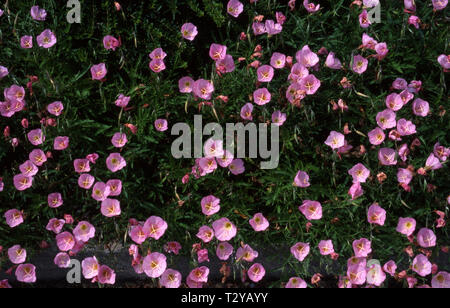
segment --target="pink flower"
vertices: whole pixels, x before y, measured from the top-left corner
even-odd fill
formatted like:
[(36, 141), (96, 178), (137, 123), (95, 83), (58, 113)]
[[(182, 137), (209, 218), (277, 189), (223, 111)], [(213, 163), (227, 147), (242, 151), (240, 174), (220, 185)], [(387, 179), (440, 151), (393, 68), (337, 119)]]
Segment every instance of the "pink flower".
[(359, 163), (349, 170), (348, 172), (353, 178), (353, 183), (359, 182), (361, 183), (365, 183), (367, 179), (370, 175), (370, 170), (365, 167), (364, 165)]
[(306, 282), (302, 279), (298, 277), (291, 277), (285, 287), (286, 288), (295, 288), (306, 289), (307, 287), (307, 286)]
[(217, 246), (216, 253), (217, 257), (221, 260), (223, 261), (227, 261), (233, 252), (233, 246), (227, 242), (220, 242)]
[(191, 23), (186, 23), (181, 27), (181, 31), (183, 38), (189, 40), (189, 41), (193, 41), (197, 35), (198, 33), (197, 27)]
[(372, 285), (374, 285), (378, 287), (381, 286), (386, 279), (386, 276), (382, 268), (379, 264), (374, 264), (369, 268), (367, 269), (366, 280), (367, 284)]
[(24, 176), (31, 177), (35, 176), (38, 172), (39, 170), (35, 164), (29, 160), (23, 164), (19, 166), (19, 170), (21, 171)]
[(340, 60), (337, 58), (335, 56), (334, 52), (330, 52), (327, 57), (325, 65), (329, 68), (334, 69), (338, 69), (338, 70), (342, 68), (342, 64)]
[(378, 127), (368, 133), (369, 140), (372, 145), (379, 145), (383, 143), (385, 139), (385, 134), (381, 128)]
[(120, 196), (122, 189), (122, 181), (120, 180), (110, 180), (105, 184), (110, 188), (110, 192), (109, 196)]
[(368, 222), (371, 224), (376, 224), (382, 226), (384, 225), (386, 218), (386, 211), (377, 204), (375, 203), (369, 207), (367, 215)]
[(407, 136), (412, 135), (416, 133), (416, 127), (412, 122), (405, 119), (400, 119), (397, 123), (397, 129), (398, 133), (402, 136)]
[(109, 170), (114, 173), (121, 170), (126, 167), (126, 162), (124, 158), (118, 153), (113, 153), (111, 154), (110, 154), (106, 161), (106, 164)]
[(164, 61), (160, 59), (154, 59), (149, 63), (149, 67), (153, 72), (158, 73), (166, 69), (166, 67)]
[(237, 232), (237, 230), (234, 224), (230, 222), (231, 221), (227, 218), (221, 218), (221, 219), (214, 221), (212, 225), (214, 232), (216, 238), (220, 241), (228, 241), (235, 237)]
[(106, 77), (107, 71), (105, 63), (99, 63), (101, 64), (93, 65), (91, 68), (91, 72), (92, 80), (101, 80)]
[(209, 262), (208, 251), (207, 249), (200, 249), (202, 250), (198, 250), (197, 253), (198, 263)]
[(15, 273), (16, 277), (19, 282), (28, 283), (32, 283), (36, 282), (36, 268), (34, 265), (30, 264), (22, 264), (17, 267), (17, 268)]
[(116, 101), (115, 100), (115, 105), (122, 108), (128, 107), (127, 106), (130, 100), (130, 97), (123, 95), (125, 94), (120, 94)]
[(261, 88), (254, 91), (253, 96), (254, 102), (258, 105), (264, 105), (270, 102), (271, 98), (271, 94), (268, 90), (267, 88)]
[(33, 46), (33, 37), (31, 36), (22, 36), (20, 40), (20, 44), (21, 48), (27, 49), (31, 49)]
[(296, 58), (297, 62), (307, 68), (312, 67), (314, 67), (318, 62), (319, 64), (319, 58), (316, 53), (312, 52), (307, 44), (301, 50), (296, 53)]
[(4, 78), (4, 77), (8, 76), (9, 73), (8, 68), (4, 67), (5, 66), (0, 66), (0, 79)]
[(178, 84), (179, 86), (180, 93), (191, 93), (193, 90), (193, 86), (195, 81), (190, 77), (184, 77), (180, 79)]
[(258, 81), (261, 82), (269, 82), (273, 79), (274, 73), (274, 69), (272, 68), (273, 67), (268, 65), (264, 65), (260, 67), (259, 67), (257, 71)]
[(300, 85), (300, 89), (304, 91), (308, 95), (312, 95), (316, 93), (319, 88), (320, 88), (321, 84), (320, 80), (316, 78), (313, 74), (309, 74), (309, 75), (301, 79), (299, 83)]
[(377, 6), (379, 4), (379, 0), (363, 0), (363, 5), (368, 8), (371, 8)]
[(156, 48), (149, 54), (149, 58), (152, 60), (164, 60), (166, 57), (168, 55), (164, 52), (162, 48)]
[(320, 252), (320, 254), (325, 256), (330, 255), (334, 253), (334, 249), (333, 244), (331, 240), (323, 240), (319, 243), (318, 247)]
[(369, 18), (367, 10), (364, 9), (362, 13), (359, 16), (359, 22), (361, 27), (364, 28), (368, 28), (371, 24), (371, 22)]
[(166, 221), (165, 221), (161, 218), (157, 216), (150, 216), (152, 217), (148, 218), (143, 227), (144, 232), (148, 235), (148, 237), (158, 240), (164, 235), (168, 227), (168, 225)]
[(33, 182), (33, 178), (32, 177), (28, 177), (22, 174), (21, 174), (14, 176), (13, 180), (15, 188), (19, 191), (24, 191), (32, 187)]
[(400, 184), (409, 185), (413, 177), (413, 173), (410, 170), (406, 169), (400, 168), (399, 167), (397, 175), (397, 179)]
[(210, 272), (208, 267), (202, 266), (203, 267), (196, 268), (191, 271), (188, 277), (188, 279), (192, 280), (193, 282), (200, 283), (206, 283), (208, 280), (209, 272)]
[(437, 170), (443, 167), (443, 166), (440, 162), (438, 158), (432, 153), (428, 158), (425, 164), (425, 169), (428, 170)]
[(211, 43), (209, 54), (211, 58), (215, 61), (221, 60), (225, 59), (225, 58), (227, 54), (227, 48), (226, 46), (213, 43), (212, 45)]
[(196, 236), (200, 239), (205, 243), (207, 243), (211, 241), (214, 237), (214, 230), (207, 226), (203, 226), (201, 227), (200, 227), (198, 232)]
[(368, 60), (360, 55), (356, 55), (355, 57), (354, 55), (352, 69), (355, 73), (362, 75), (367, 69), (368, 65)]
[(407, 10), (411, 12), (415, 12), (416, 11), (416, 7), (415, 2), (414, 0), (404, 0), (405, 11), (406, 10)]
[(239, 261), (244, 260), (248, 262), (253, 262), (258, 256), (258, 252), (254, 250), (248, 245), (247, 244), (242, 247), (239, 247), (236, 253), (236, 259), (239, 263)]
[(387, 44), (383, 42), (381, 43), (376, 44), (375, 49), (375, 50), (377, 53), (376, 57), (377, 57), (378, 60), (380, 60), (384, 59), (387, 55), (389, 51), (387, 48)]
[(65, 224), (65, 220), (62, 219), (58, 220), (57, 218), (53, 218), (51, 219), (50, 219), (46, 227), (46, 230), (54, 232), (55, 234), (59, 234), (64, 226)]
[(408, 84), (406, 80), (402, 78), (398, 78), (393, 82), (392, 87), (397, 90), (406, 90)]
[(95, 178), (89, 174), (81, 174), (78, 180), (78, 186), (82, 188), (88, 190), (91, 188), (95, 181)]
[(318, 4), (310, 3), (309, 0), (304, 0), (303, 3), (303, 5), (305, 8), (309, 13), (313, 13), (317, 12), (320, 8), (320, 4)]
[(235, 69), (235, 65), (233, 57), (230, 55), (226, 55), (224, 59), (215, 61), (215, 64), (218, 71), (219, 72), (223, 74), (233, 72)]
[(274, 125), (281, 126), (283, 125), (287, 118), (285, 113), (280, 112), (282, 111), (276, 110), (272, 115), (272, 122)]
[(241, 108), (240, 115), (243, 120), (247, 120), (252, 121), (253, 119), (252, 113), (253, 111), (253, 106), (251, 103), (247, 103)]
[(364, 191), (363, 190), (360, 183), (359, 182), (355, 182), (350, 188), (348, 192), (348, 193), (351, 197), (353, 201), (354, 200), (363, 195)]
[(414, 15), (411, 15), (408, 20), (408, 24), (412, 25), (417, 29), (419, 29), (421, 20), (420, 19), (420, 18)]
[(244, 7), (242, 3), (240, 1), (236, 0), (230, 0), (227, 5), (227, 13), (236, 18), (243, 12)]
[(218, 157), (216, 158), (217, 162), (222, 168), (226, 168), (229, 167), (232, 162), (234, 158), (234, 155), (227, 150), (225, 150), (223, 155), (222, 157)]
[(42, 9), (38, 6), (33, 6), (31, 9), (30, 13), (33, 19), (37, 21), (45, 21), (46, 19), (47, 13), (45, 9)]
[(215, 214), (219, 212), (220, 210), (220, 199), (212, 195), (205, 197), (201, 200), (201, 205), (203, 214), (207, 216), (210, 216)]
[(388, 148), (381, 148), (378, 153), (378, 158), (381, 164), (387, 166), (394, 165), (398, 164), (397, 163), (396, 155), (397, 155), (395, 150)]
[(111, 141), (114, 147), (119, 148), (121, 148), (125, 146), (128, 141), (127, 138), (126, 134), (118, 132), (119, 133), (115, 133)]
[(355, 240), (352, 245), (354, 252), (356, 257), (361, 258), (367, 258), (368, 256), (372, 251), (371, 246), (371, 242), (368, 240), (364, 238), (363, 238), (359, 240)]
[(138, 225), (139, 226), (133, 226), (130, 231), (130, 236), (133, 241), (139, 245), (145, 242), (148, 237), (148, 236), (144, 231), (143, 227)]
[(107, 199), (103, 201), (101, 205), (101, 213), (106, 217), (110, 217), (108, 218), (119, 216), (121, 215), (120, 201), (113, 199)]
[(407, 144), (403, 144), (399, 149), (399, 155), (402, 161), (405, 162), (407, 159), (408, 154), (409, 156), (410, 151)]
[(285, 67), (286, 61), (286, 55), (276, 52), (274, 52), (271, 58), (270, 64), (273, 68), (278, 69), (282, 69)]
[(105, 265), (102, 265), (99, 270), (98, 277), (98, 279), (99, 283), (103, 284), (107, 284), (114, 285), (115, 283), (116, 275), (114, 271), (112, 269)]
[(182, 274), (177, 271), (170, 269), (166, 269), (160, 278), (160, 283), (163, 287), (168, 288), (179, 288), (182, 282)]
[(445, 69), (443, 70), (450, 70), (450, 55), (449, 55), (441, 54), (443, 55), (439, 55), (438, 60), (437, 58), (439, 64)]
[(103, 38), (103, 42), (104, 48), (108, 50), (112, 50), (115, 51), (117, 47), (120, 47), (120, 42), (114, 37), (110, 35), (108, 35)]
[(16, 227), (24, 222), (23, 213), (16, 209), (11, 209), (13, 210), (8, 210), (4, 215), (7, 224), (12, 228)]
[(210, 100), (214, 91), (214, 87), (212, 83), (210, 81), (202, 79), (200, 79), (194, 82), (193, 91), (196, 96), (205, 100)]
[(56, 237), (56, 242), (58, 247), (60, 251), (65, 252), (66, 252), (74, 248), (75, 244), (75, 240), (73, 236), (70, 232), (65, 232), (58, 234)]
[(320, 203), (316, 201), (305, 200), (301, 206), (299, 208), (300, 212), (309, 220), (320, 220), (322, 217), (322, 207)]
[(267, 219), (260, 213), (258, 213), (254, 215), (254, 216), (249, 222), (253, 229), (257, 232), (265, 231), (269, 227), (269, 223)]
[(325, 142), (325, 144), (329, 146), (334, 150), (344, 146), (345, 136), (342, 134), (332, 130), (328, 138)]
[(27, 135), (29, 142), (35, 146), (41, 145), (45, 141), (45, 137), (41, 129), (37, 129), (30, 131)]
[(265, 24), (260, 22), (255, 22), (252, 24), (252, 28), (255, 36), (261, 35), (265, 33), (267, 33), (267, 31), (265, 27)]
[(359, 265), (354, 265), (349, 267), (348, 268), (347, 272), (347, 276), (349, 279), (351, 284), (354, 285), (363, 285), (366, 281), (367, 276), (367, 272), (365, 266)]
[(424, 248), (428, 248), (435, 247), (436, 245), (436, 236), (432, 230), (425, 228), (421, 228), (423, 229), (420, 229), (417, 235), (417, 241), (420, 246)]
[(308, 255), (310, 251), (310, 247), (308, 243), (302, 243), (300, 242), (292, 246), (290, 250), (292, 254), (298, 261), (303, 262), (304, 260)]
[(98, 276), (100, 267), (100, 265), (96, 257), (95, 256), (93, 257), (87, 258), (82, 261), (82, 272), (85, 279), (92, 279)]
[(446, 289), (450, 288), (450, 274), (442, 271), (433, 276), (431, 286), (432, 284), (432, 288), (439, 289)]
[(163, 119), (157, 119), (154, 124), (155, 127), (157, 131), (163, 132), (167, 130), (168, 128), (168, 124), (167, 120)]
[(60, 268), (69, 268), (71, 262), (70, 257), (67, 253), (61, 252), (62, 253), (58, 253), (54, 259), (54, 264)]
[(257, 263), (254, 263), (249, 269), (247, 273), (250, 280), (256, 283), (263, 279), (266, 273), (264, 268), (261, 264)]
[(383, 267), (383, 270), (387, 273), (394, 277), (397, 269), (397, 266), (395, 262), (391, 260), (392, 261), (388, 261)]
[(418, 254), (414, 259), (412, 265), (412, 270), (418, 274), (423, 277), (425, 277), (431, 274), (432, 270), (432, 264), (431, 264), (426, 256), (422, 254)]
[(298, 171), (298, 172), (294, 179), (294, 186), (305, 188), (310, 186), (309, 177), (309, 176), (306, 172), (302, 171)]
[(394, 112), (400, 110), (404, 105), (403, 99), (402, 98), (399, 94), (395, 93), (392, 93), (386, 97), (386, 106)]
[(48, 195), (48, 204), (50, 208), (57, 208), (63, 205), (63, 201), (62, 197), (60, 193), (53, 193)]
[(442, 161), (444, 161), (445, 162), (450, 155), (450, 148), (447, 148), (443, 146), (441, 146), (439, 142), (437, 142), (434, 147), (433, 150), (434, 155)]
[(91, 223), (85, 221), (81, 221), (81, 223), (80, 221), (74, 230), (73, 229), (73, 234), (75, 238), (78, 242), (87, 242), (91, 239), (95, 237), (95, 230), (94, 226), (90, 224)]
[(75, 159), (74, 162), (74, 166), (75, 172), (80, 173), (90, 172), (91, 168), (90, 167), (90, 161), (86, 159)]
[(64, 109), (64, 107), (63, 105), (60, 101), (57, 101), (52, 103), (47, 106), (47, 111), (51, 114), (58, 117), (58, 115), (59, 117)]
[(448, 4), (448, 0), (432, 0), (432, 3), (435, 10), (441, 10), (445, 9)]
[(21, 246), (20, 245), (16, 245), (8, 249), (8, 256), (10, 261), (14, 264), (21, 264), (25, 262), (27, 255), (27, 253), (25, 249), (21, 248)]
[(234, 159), (228, 167), (231, 173), (235, 175), (239, 175), (245, 172), (245, 170), (244, 163), (242, 159)]
[(413, 110), (413, 111), (416, 116), (426, 117), (429, 113), (429, 103), (419, 98), (415, 99), (412, 106)]
[(266, 31), (269, 36), (275, 35), (281, 33), (282, 29), (283, 29), (282, 25), (272, 20), (266, 20), (265, 23), (265, 27)]
[(204, 153), (206, 158), (210, 158), (219, 157), (223, 156), (224, 153), (223, 148), (223, 141), (221, 140), (214, 140), (212, 137), (205, 142), (204, 147)]
[(59, 136), (55, 138), (53, 148), (55, 149), (53, 150), (61, 151), (67, 149), (69, 146), (70, 141), (69, 137), (65, 136)]
[(204, 173), (205, 174), (209, 174), (214, 172), (217, 168), (217, 163), (214, 157), (209, 157), (211, 158), (203, 158), (199, 159), (199, 165), (202, 170)]
[(398, 227), (397, 225), (396, 231), (409, 237), (410, 236), (414, 233), (416, 227), (416, 223), (415, 219), (411, 218), (399, 218)]

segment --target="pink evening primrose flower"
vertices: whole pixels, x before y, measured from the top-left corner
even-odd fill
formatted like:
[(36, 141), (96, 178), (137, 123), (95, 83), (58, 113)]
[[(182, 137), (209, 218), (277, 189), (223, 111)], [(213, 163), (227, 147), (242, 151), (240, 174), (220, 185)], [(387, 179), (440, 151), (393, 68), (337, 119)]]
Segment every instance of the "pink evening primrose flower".
[(73, 235), (69, 232), (65, 232), (58, 234), (56, 237), (56, 242), (59, 250), (63, 252), (66, 252), (74, 248), (75, 244), (75, 239)]
[(286, 288), (293, 288), (306, 289), (307, 287), (307, 286), (306, 282), (302, 279), (298, 277), (291, 277), (285, 287)]
[(95, 237), (95, 233), (96, 231), (93, 225), (88, 222), (84, 221), (80, 221), (73, 231), (73, 234), (75, 238), (78, 242), (87, 242), (91, 239)]
[(219, 73), (225, 74), (226, 73), (230, 73), (234, 71), (235, 69), (235, 65), (233, 57), (230, 55), (226, 55), (224, 60), (217, 60), (215, 63), (217, 69)]
[(297, 62), (307, 68), (312, 67), (314, 67), (318, 62), (319, 64), (319, 58), (317, 54), (311, 51), (308, 45), (305, 45), (301, 50), (296, 53), (296, 58)]
[(309, 176), (306, 172), (302, 171), (298, 171), (294, 179), (294, 186), (298, 187), (305, 188), (310, 186), (309, 177)]
[(262, 65), (264, 66), (259, 67), (257, 71), (258, 81), (261, 82), (270, 82), (273, 78), (274, 74), (274, 70), (272, 66), (266, 65)]
[(31, 36), (22, 36), (20, 40), (20, 44), (21, 48), (26, 49), (31, 49), (33, 46), (33, 37)]
[(89, 174), (81, 174), (78, 180), (78, 186), (86, 190), (92, 189), (91, 188), (95, 181), (95, 178)]
[(242, 3), (240, 1), (236, 0), (230, 0), (227, 5), (227, 13), (236, 18), (243, 12), (244, 7)]
[(413, 177), (413, 173), (410, 170), (406, 169), (400, 168), (399, 167), (397, 175), (397, 179), (400, 184), (409, 185)]
[(254, 22), (252, 25), (253, 32), (255, 36), (261, 35), (265, 33), (267, 33), (267, 31), (265, 27), (265, 24), (260, 22)]
[(14, 176), (13, 180), (15, 188), (19, 191), (24, 191), (32, 187), (33, 181), (33, 177), (28, 177), (22, 174), (20, 174), (15, 176)]
[(168, 128), (168, 124), (167, 120), (163, 119), (157, 119), (154, 124), (155, 127), (157, 131), (163, 132), (167, 130)]
[(223, 141), (221, 140), (214, 140), (212, 137), (205, 142), (204, 147), (204, 154), (206, 158), (220, 157), (224, 155), (223, 145)]
[(86, 159), (75, 159), (74, 162), (74, 166), (75, 172), (79, 173), (83, 173), (90, 172), (91, 168), (90, 167), (90, 161)]
[(59, 101), (55, 101), (47, 106), (47, 111), (51, 114), (57, 117), (61, 115), (63, 110), (64, 110), (64, 105)]
[(98, 282), (102, 284), (106, 284), (113, 285), (115, 284), (116, 276), (115, 272), (109, 267), (105, 265), (101, 265), (99, 270), (98, 277)]
[(257, 251), (254, 250), (247, 244), (242, 247), (239, 247), (236, 253), (236, 259), (238, 262), (242, 260), (249, 262), (253, 262), (258, 256), (259, 255)]
[(450, 273), (442, 271), (433, 276), (431, 284), (432, 286), (432, 288), (439, 289), (446, 289), (450, 288)]
[(309, 13), (313, 13), (317, 12), (320, 8), (320, 4), (315, 4), (308, 1), (310, 0), (304, 0), (303, 3), (303, 5), (305, 8)]
[(148, 237), (158, 240), (164, 235), (168, 227), (168, 226), (167, 222), (162, 219), (161, 217), (155, 216), (151, 216), (151, 217), (147, 219), (143, 227), (144, 232), (148, 235)]
[(322, 207), (320, 203), (316, 201), (305, 200), (301, 206), (299, 207), (299, 211), (309, 220), (320, 220), (322, 217)]
[(193, 41), (198, 34), (198, 30), (196, 26), (194, 24), (190, 23), (185, 23), (181, 28), (181, 33), (184, 39), (191, 41)]
[(227, 261), (233, 252), (233, 246), (227, 242), (220, 242), (217, 246), (216, 253), (217, 257), (221, 260), (223, 261)]
[(110, 35), (108, 35), (103, 38), (103, 45), (106, 50), (111, 50), (115, 51), (117, 47), (120, 47), (120, 41), (114, 37)]
[(374, 224), (382, 226), (384, 225), (386, 218), (386, 211), (377, 204), (375, 203), (369, 207), (367, 215), (368, 222), (371, 224)]
[(51, 218), (53, 219), (50, 219), (46, 227), (46, 230), (54, 232), (55, 234), (59, 234), (62, 230), (65, 224), (65, 220), (63, 219)]
[(334, 52), (330, 52), (327, 57), (325, 65), (329, 68), (338, 70), (342, 68), (342, 64), (340, 60), (339, 59), (335, 57), (335, 53)]
[(325, 256), (330, 255), (334, 253), (334, 248), (333, 244), (331, 240), (322, 240), (319, 244), (318, 246), (320, 254)]
[(62, 197), (60, 193), (53, 193), (48, 195), (48, 204), (50, 208), (57, 208), (63, 205), (63, 201)]
[(412, 265), (412, 270), (422, 277), (426, 277), (432, 273), (432, 265), (431, 263), (425, 255), (422, 254), (418, 254), (414, 259)]
[(231, 173), (235, 175), (239, 175), (245, 172), (245, 168), (244, 163), (242, 159), (234, 159), (228, 167)]
[(424, 248), (428, 248), (435, 247), (436, 245), (436, 236), (432, 230), (425, 228), (421, 228), (423, 229), (420, 229), (417, 235), (417, 241), (420, 246)]
[(385, 134), (381, 128), (378, 127), (368, 133), (369, 140), (372, 145), (379, 145), (383, 143), (385, 139), (386, 135)]
[(364, 238), (363, 238), (359, 240), (355, 240), (352, 245), (354, 252), (356, 257), (361, 258), (367, 258), (368, 256), (372, 251), (371, 246), (371, 242), (368, 240)]
[(119, 133), (115, 133), (111, 141), (114, 147), (119, 148), (121, 148), (125, 146), (128, 141), (127, 138), (126, 134), (118, 132)]
[(186, 76), (181, 78), (178, 83), (179, 87), (180, 93), (191, 93), (193, 90), (193, 86), (195, 81), (190, 77)]
[(282, 69), (285, 67), (286, 61), (286, 55), (276, 52), (274, 52), (271, 58), (270, 64), (273, 68), (278, 69)]
[(377, 286), (377, 287), (381, 286), (386, 279), (386, 275), (383, 270), (381, 266), (378, 264), (374, 264), (367, 269), (366, 280), (367, 284)]
[(212, 225), (214, 232), (216, 238), (220, 241), (228, 241), (235, 237), (237, 232), (237, 230), (234, 224), (227, 218), (221, 218), (221, 219), (214, 221)]
[(214, 85), (210, 81), (202, 79), (196, 80), (193, 86), (193, 91), (196, 96), (202, 99), (206, 100), (210, 100), (214, 91)]
[(253, 96), (254, 101), (256, 104), (261, 106), (266, 104), (270, 102), (271, 98), (271, 94), (268, 90), (267, 88), (261, 88), (254, 91)]
[(149, 58), (152, 60), (161, 60), (161, 61), (165, 59), (167, 55), (163, 50), (162, 48), (156, 48), (149, 54)]
[(199, 283), (206, 283), (208, 280), (209, 272), (210, 272), (208, 267), (203, 266), (192, 270), (189, 275), (188, 278), (194, 282)]
[(159, 73), (164, 70), (166, 69), (166, 67), (164, 61), (160, 59), (153, 59), (149, 64), (149, 68), (155, 73)]
[(252, 113), (253, 111), (253, 106), (251, 103), (247, 103), (241, 108), (240, 115), (243, 120), (247, 120), (252, 121), (253, 119)]
[(87, 258), (82, 261), (82, 272), (85, 279), (92, 279), (98, 276), (100, 267), (100, 265), (96, 257), (95, 256), (93, 257)]
[(131, 98), (123, 94), (119, 94), (119, 95), (116, 101), (115, 100), (115, 105), (118, 107), (123, 108), (127, 107)]
[(365, 183), (367, 179), (370, 175), (370, 170), (366, 168), (363, 164), (359, 163), (349, 170), (348, 172), (353, 178), (353, 183), (357, 182), (364, 183)]
[(367, 10), (364, 9), (362, 13), (359, 16), (359, 21), (361, 28), (368, 28), (371, 24), (371, 22), (369, 18)]
[(180, 287), (182, 282), (182, 277), (181, 273), (175, 270), (170, 269), (166, 269), (160, 278), (160, 285), (166, 288), (175, 289)]
[(207, 226), (202, 226), (201, 228), (200, 226), (198, 233), (195, 235), (205, 243), (207, 243), (213, 240), (214, 236), (214, 230), (211, 228)]
[(414, 232), (416, 228), (416, 220), (412, 218), (399, 218), (398, 225), (396, 229), (396, 231), (408, 237), (412, 235)]
[(106, 161), (107, 168), (112, 172), (114, 173), (121, 170), (127, 166), (125, 159), (118, 153), (113, 153), (109, 155)]
[(379, 161), (382, 165), (389, 166), (398, 164), (397, 163), (397, 157), (396, 159), (397, 154), (395, 150), (388, 148), (381, 148), (378, 153), (378, 157)]
[(399, 94), (395, 93), (392, 93), (386, 97), (386, 104), (387, 108), (388, 108), (395, 112), (401, 109), (404, 105), (403, 99), (402, 98)]
[(144, 231), (142, 226), (138, 225), (139, 226), (133, 226), (130, 231), (130, 236), (132, 240), (136, 243), (140, 245), (145, 242), (148, 237), (148, 236)]
[(0, 80), (5, 77), (9, 75), (9, 73), (8, 68), (4, 67), (5, 66), (0, 66)]
[(103, 201), (101, 205), (101, 212), (104, 216), (109, 218), (119, 216), (121, 215), (120, 201), (113, 199), (107, 199)]
[(428, 102), (423, 100), (419, 98), (418, 97), (415, 101), (414, 99), (413, 106), (412, 104), (413, 111), (416, 116), (425, 117), (429, 114), (429, 110), (430, 110)]
[(25, 249), (23, 249), (20, 245), (16, 245), (8, 249), (8, 256), (10, 261), (14, 264), (21, 264), (25, 262), (27, 255), (27, 253)]
[(257, 263), (254, 263), (249, 269), (247, 273), (248, 276), (250, 280), (256, 283), (262, 280), (266, 273), (264, 268), (261, 264)]
[(69, 146), (70, 141), (69, 137), (65, 136), (59, 136), (54, 139), (53, 147), (55, 151), (62, 151), (68, 148)]
[(412, 15), (408, 18), (408, 23), (409, 25), (413, 25), (416, 29), (419, 29), (421, 20), (420, 19), (418, 16)]
[(411, 135), (416, 134), (416, 127), (412, 122), (405, 119), (400, 119), (397, 123), (397, 129), (398, 133), (402, 136), (407, 136)]
[(450, 69), (450, 55), (449, 55), (442, 54), (438, 56), (437, 60), (440, 65), (441, 65), (444, 70), (449, 71)]
[(408, 84), (406, 80), (402, 78), (395, 78), (397, 79), (393, 82), (392, 87), (397, 90), (406, 90)]
[(99, 63), (101, 64), (93, 65), (91, 68), (91, 74), (92, 80), (101, 80), (106, 77), (107, 71), (105, 63)]
[(31, 130), (27, 135), (28, 139), (32, 145), (37, 146), (43, 144), (44, 140), (45, 142), (45, 137), (41, 129), (34, 129), (36, 130)]
[(219, 212), (220, 210), (220, 199), (212, 195), (205, 197), (201, 200), (201, 205), (203, 214), (207, 216), (210, 216), (215, 214)]
[(15, 272), (16, 277), (19, 282), (28, 283), (32, 283), (36, 282), (36, 268), (34, 265), (30, 264), (22, 264), (17, 267), (17, 268)]
[(385, 109), (384, 111), (378, 113), (376, 117), (376, 118), (377, 123), (381, 129), (385, 130), (393, 128), (397, 126), (396, 116), (395, 112), (389, 109)]
[(298, 242), (300, 243), (296, 243), (293, 247), (292, 245), (291, 250), (290, 248), (291, 253), (298, 261), (303, 262), (308, 255), (310, 251), (310, 247), (308, 243), (304, 243)]
[(321, 81), (314, 76), (313, 74), (309, 74), (309, 75), (301, 79), (299, 83), (300, 85), (300, 89), (304, 91), (307, 95), (311, 95), (315, 94), (320, 87), (321, 85)]
[(397, 269), (397, 266), (395, 262), (391, 260), (392, 261), (388, 261), (383, 267), (383, 270), (387, 273), (393, 277), (394, 277)]
[(448, 4), (448, 0), (432, 0), (432, 2), (434, 10), (441, 10), (445, 9)]
[(272, 114), (272, 122), (274, 125), (281, 126), (283, 125), (287, 118), (286, 114), (281, 112), (279, 109)]
[(227, 54), (227, 48), (226, 46), (213, 43), (212, 45), (211, 43), (209, 54), (211, 58), (215, 61), (222, 60), (224, 60)]
[(30, 11), (30, 13), (33, 19), (37, 21), (45, 21), (47, 16), (47, 13), (45, 9), (42, 9), (38, 6), (33, 6)]
[(60, 268), (69, 268), (71, 262), (70, 257), (67, 253), (61, 252), (57, 254), (54, 259), (54, 264)]
[(329, 136), (325, 142), (326, 145), (330, 146), (333, 150), (341, 148), (343, 146), (344, 146), (345, 137), (344, 135), (340, 133), (332, 130)]
[(50, 48), (56, 44), (57, 40), (55, 35), (51, 30), (47, 29), (46, 29), (38, 36), (37, 37), (37, 41), (39, 46), (45, 48)]
[(223, 155), (222, 157), (218, 157), (216, 158), (217, 162), (222, 168), (226, 168), (230, 166), (234, 159), (234, 155), (230, 152), (227, 150), (225, 150)]
[(368, 60), (360, 55), (356, 55), (355, 57), (354, 55), (352, 69), (355, 73), (362, 75), (367, 69), (368, 65)]
[(10, 228), (13, 228), (18, 226), (24, 222), (23, 213), (16, 209), (6, 211), (4, 215), (6, 222)]
[(257, 232), (265, 231), (269, 227), (269, 223), (267, 219), (260, 213), (258, 213), (254, 215), (254, 216), (249, 222), (253, 229)]
[(265, 23), (265, 28), (267, 33), (269, 37), (273, 35), (277, 35), (277, 34), (281, 33), (283, 28), (281, 24), (277, 23), (273, 20), (266, 20)]
[(109, 196), (120, 196), (122, 191), (122, 181), (120, 180), (110, 180), (105, 184), (110, 188), (110, 192)]
[(165, 271), (167, 267), (167, 260), (166, 256), (162, 254), (157, 252), (153, 252), (144, 258), (143, 264), (143, 268), (146, 275), (151, 278), (159, 278)]

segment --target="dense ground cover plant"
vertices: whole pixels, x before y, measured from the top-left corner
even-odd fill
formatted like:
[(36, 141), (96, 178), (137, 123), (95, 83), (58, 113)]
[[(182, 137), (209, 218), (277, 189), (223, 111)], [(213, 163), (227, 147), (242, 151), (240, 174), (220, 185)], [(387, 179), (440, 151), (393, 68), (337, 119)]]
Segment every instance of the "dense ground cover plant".
[[(163, 287), (205, 286), (208, 281), (208, 259), (217, 258), (224, 262), (224, 277), (235, 271), (243, 279), (263, 284), (267, 275), (260, 252), (267, 247), (274, 251), (267, 258), (286, 256), (277, 272), (282, 279), (269, 284), (276, 287), (320, 286), (321, 276), (333, 276), (338, 286), (388, 286), (386, 276), (393, 277), (405, 286), (450, 286), (449, 238), (447, 221), (450, 189), (447, 162), (449, 151), (448, 84), (448, 1), (382, 1), (380, 23), (371, 23), (368, 12), (378, 1), (251, 1), (138, 1), (131, 3), (83, 1), (81, 25), (66, 22), (67, 6), (50, 0), (35, 5), (34, 1), (8, 2), (0, 10), (0, 84), (4, 91), (1, 106), (0, 175), (1, 233), (0, 269), (23, 283), (39, 282), (39, 272), (30, 262), (31, 254), (56, 244), (55, 266), (63, 267), (85, 247), (120, 243), (130, 249), (130, 260), (137, 272), (158, 279)], [(202, 114), (204, 122), (277, 123), (280, 127), (280, 160), (277, 169), (261, 171), (259, 159), (234, 159), (222, 152), (220, 143), (206, 143), (204, 159), (175, 159), (171, 154), (171, 126), (179, 121), (193, 125), (194, 114)], [(112, 265), (93, 256), (83, 261), (83, 278), (111, 285), (117, 278)], [(180, 254), (192, 257), (192, 273), (182, 278), (170, 254)], [(310, 269), (319, 263), (322, 272), (312, 273)]]

